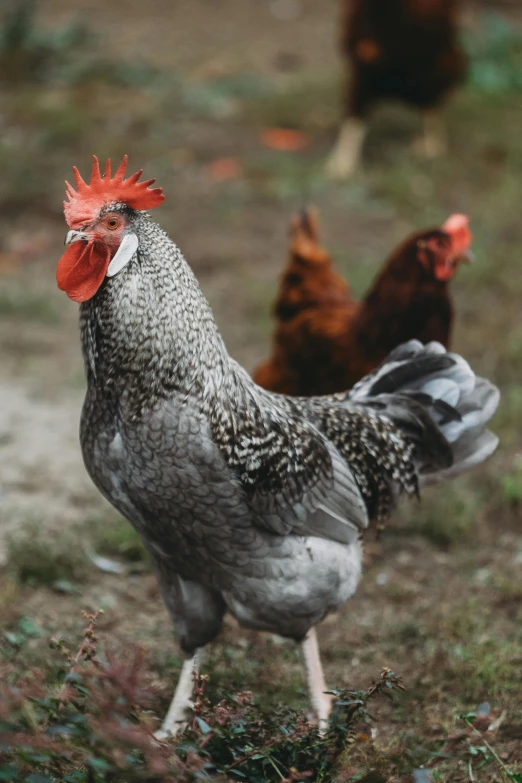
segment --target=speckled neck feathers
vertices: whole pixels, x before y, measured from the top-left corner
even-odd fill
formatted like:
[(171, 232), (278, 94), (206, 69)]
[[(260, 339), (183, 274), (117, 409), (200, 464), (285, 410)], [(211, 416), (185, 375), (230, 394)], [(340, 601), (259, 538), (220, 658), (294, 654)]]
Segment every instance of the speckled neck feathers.
[(209, 385), (220, 386), (230, 374), (230, 360), (208, 304), (191, 270), (180, 251), (161, 228), (150, 220), (147, 215), (138, 213), (134, 220), (134, 228), (139, 240), (139, 248), (134, 259), (115, 277), (107, 280), (94, 298), (81, 306), (81, 335), (88, 382), (103, 389), (103, 395), (131, 394), (138, 412), (145, 401), (148, 406), (174, 392), (196, 396), (209, 394)]

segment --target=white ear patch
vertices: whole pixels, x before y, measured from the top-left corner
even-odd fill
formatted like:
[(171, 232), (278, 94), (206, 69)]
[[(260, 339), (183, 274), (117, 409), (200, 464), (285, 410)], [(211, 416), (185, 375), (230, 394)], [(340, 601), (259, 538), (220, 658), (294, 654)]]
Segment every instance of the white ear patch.
[(138, 237), (133, 233), (124, 235), (118, 250), (112, 259), (107, 269), (106, 276), (110, 277), (114, 276), (122, 270), (130, 261), (138, 248), (139, 244)]

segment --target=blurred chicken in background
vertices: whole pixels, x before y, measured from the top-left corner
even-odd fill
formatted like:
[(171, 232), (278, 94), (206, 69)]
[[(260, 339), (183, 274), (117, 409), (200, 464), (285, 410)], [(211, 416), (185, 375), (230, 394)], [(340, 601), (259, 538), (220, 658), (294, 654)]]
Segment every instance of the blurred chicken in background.
[(304, 210), (291, 221), (290, 257), (274, 307), (277, 322), (271, 358), (257, 368), (253, 376), (256, 383), (271, 391), (297, 396), (330, 394), (347, 389), (380, 364), (393, 348), (413, 338), (425, 343), (437, 341), (449, 348), (453, 319), (453, 307), (448, 286), (463, 261), (470, 260), (471, 235), (466, 216), (454, 214), (440, 227), (413, 233), (389, 257), (364, 299), (358, 301), (352, 296), (349, 286), (333, 268), (330, 256), (320, 245), (317, 215), (313, 211)]
[(450, 92), (463, 81), (466, 69), (466, 58), (458, 39), (458, 0), (344, 0), (344, 10), (342, 21), (342, 49), (349, 67), (345, 101), (345, 116), (336, 145), (328, 161), (327, 170), (330, 177), (342, 179), (349, 177), (357, 167), (366, 131), (368, 116), (375, 104), (382, 100), (399, 99), (422, 111), (423, 132), (415, 146), (417, 151), (429, 157), (442, 153), (445, 148), (444, 131), (439, 113), (441, 105)]

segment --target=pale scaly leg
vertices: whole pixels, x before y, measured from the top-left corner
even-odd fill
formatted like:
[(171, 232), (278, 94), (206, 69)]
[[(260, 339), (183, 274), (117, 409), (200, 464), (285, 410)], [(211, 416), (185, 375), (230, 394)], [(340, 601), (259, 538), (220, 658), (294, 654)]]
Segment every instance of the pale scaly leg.
[(436, 110), (431, 110), (423, 112), (422, 119), (422, 133), (413, 141), (413, 149), (414, 153), (421, 157), (430, 158), (434, 158), (445, 154), (447, 150), (446, 131), (444, 122), (440, 111)]
[(322, 733), (326, 730), (333, 703), (334, 697), (326, 693), (327, 688), (321, 663), (317, 638), (315, 628), (312, 628), (302, 643), (302, 647), (306, 668), (308, 686), (313, 709), (318, 721), (319, 728)]
[(154, 734), (155, 738), (160, 740), (174, 735), (183, 730), (186, 724), (188, 713), (192, 706), (192, 698), (194, 687), (194, 680), (198, 673), (201, 664), (202, 654), (202, 650), (198, 649), (193, 658), (186, 660), (183, 664), (173, 698), (166, 716), (163, 722), (161, 729)]
[(327, 162), (326, 169), (327, 176), (334, 179), (348, 179), (355, 172), (360, 160), (362, 147), (366, 133), (366, 124), (363, 120), (353, 117), (348, 117), (343, 123), (336, 143)]

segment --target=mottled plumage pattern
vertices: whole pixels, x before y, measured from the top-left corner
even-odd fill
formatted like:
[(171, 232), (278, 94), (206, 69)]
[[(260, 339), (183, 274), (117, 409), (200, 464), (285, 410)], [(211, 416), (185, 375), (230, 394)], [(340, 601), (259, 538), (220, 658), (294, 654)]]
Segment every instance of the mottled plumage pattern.
[(367, 410), (363, 411), (347, 407), (351, 401), (350, 392), (328, 396), (312, 398), (294, 398), (278, 396), (278, 400), (289, 412), (306, 418), (314, 424), (335, 447), (348, 464), (367, 507), (369, 518), (377, 520), (386, 519), (392, 510), (398, 493), (418, 494), (418, 484), (415, 466), (413, 442), (402, 436), (387, 418), (373, 414)]
[(412, 495), (418, 493), (418, 482), (415, 467), (413, 442), (403, 437), (386, 418), (357, 412), (341, 415), (337, 409), (329, 408), (322, 412), (318, 425), (328, 438), (338, 449), (349, 465), (364, 499), (371, 519), (384, 520), (391, 514), (399, 491)]
[[(383, 367), (349, 393), (321, 398), (287, 398), (261, 390), (228, 354), (198, 284), (179, 250), (147, 215), (111, 205), (125, 214), (140, 246), (134, 257), (115, 277), (107, 278), (95, 296), (81, 306), (81, 334), (89, 385), (81, 421), (82, 450), (88, 471), (101, 492), (135, 526), (151, 556), (183, 649), (189, 654), (218, 634), (224, 611), (229, 610), (242, 624), (298, 639), (355, 591), (361, 570), (360, 530), (372, 519), (388, 515), (401, 492), (416, 493), (419, 481), (448, 469), (456, 473), (483, 459), (494, 449), (497, 440), (484, 429), (497, 404), (497, 390), (474, 375), (462, 359), (445, 354), (443, 346), (412, 343), (397, 350)], [(447, 441), (444, 428), (450, 426), (454, 444)], [(461, 396), (467, 413), (459, 413)], [(468, 437), (467, 415), (474, 434)], [(430, 395), (424, 389), (425, 383), (432, 383)]]
[(332, 467), (327, 445), (313, 426), (299, 415), (295, 416), (289, 409), (283, 410), (274, 398), (272, 405), (268, 400), (252, 395), (245, 409), (221, 408), (208, 411), (210, 426), (215, 442), (222, 451), (229, 467), (238, 473), (242, 484), (250, 495), (258, 494), (267, 495), (273, 492), (284, 492), (291, 503), (301, 501), (301, 485), (313, 486), (321, 480), (332, 483)]

